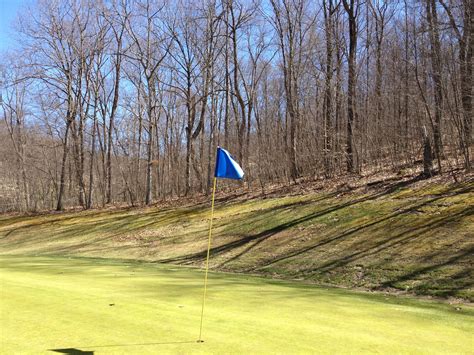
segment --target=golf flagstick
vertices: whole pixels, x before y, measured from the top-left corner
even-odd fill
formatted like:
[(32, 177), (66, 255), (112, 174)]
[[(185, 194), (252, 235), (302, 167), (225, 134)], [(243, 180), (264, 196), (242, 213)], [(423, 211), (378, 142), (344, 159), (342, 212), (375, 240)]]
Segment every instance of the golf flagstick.
[(200, 327), (199, 338), (198, 342), (203, 342), (202, 337), (203, 317), (204, 313), (205, 301), (207, 290), (208, 270), (209, 266), (209, 262), (211, 242), (212, 232), (212, 228), (214, 209), (214, 204), (215, 194), (217, 179), (218, 178), (214, 177), (212, 197), (211, 210), (211, 214), (209, 226), (208, 244), (206, 262), (205, 268), (204, 289), (202, 302), (202, 306), (200, 323)]
[(217, 178), (222, 178), (240, 180), (244, 177), (244, 173), (242, 169), (226, 150), (218, 146), (217, 148), (216, 163), (214, 175), (211, 209), (211, 216), (209, 226), (209, 230), (207, 254), (205, 268), (204, 288), (201, 313), (199, 338), (198, 342), (203, 343), (202, 337), (203, 319), (207, 287), (209, 263), (211, 243), (214, 208), (215, 192), (216, 190)]

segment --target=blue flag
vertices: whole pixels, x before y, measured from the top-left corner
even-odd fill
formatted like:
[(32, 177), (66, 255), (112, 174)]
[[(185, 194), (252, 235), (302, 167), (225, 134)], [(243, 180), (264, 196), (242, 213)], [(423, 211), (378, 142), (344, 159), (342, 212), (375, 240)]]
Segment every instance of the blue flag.
[(218, 147), (217, 152), (215, 172), (215, 178), (223, 178), (234, 179), (239, 180), (243, 178), (244, 174), (243, 170), (235, 160), (231, 156), (229, 152), (222, 148)]

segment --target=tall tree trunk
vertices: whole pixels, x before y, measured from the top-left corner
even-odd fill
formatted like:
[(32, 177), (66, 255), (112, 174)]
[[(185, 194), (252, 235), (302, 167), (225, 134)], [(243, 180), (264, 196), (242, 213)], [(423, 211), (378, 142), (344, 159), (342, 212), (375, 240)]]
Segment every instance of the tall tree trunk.
[(472, 119), (474, 114), (472, 108), (473, 86), (473, 68), (474, 62), (473, 58), (474, 54), (474, 1), (470, 0), (464, 0), (464, 29), (462, 41), (460, 41), (460, 48), (461, 78), (461, 86), (463, 113), (464, 152), (465, 156), (465, 165), (467, 170), (471, 170), (470, 157), (470, 150), (472, 142)]
[(153, 202), (152, 189), (152, 164), (153, 154), (154, 120), (154, 112), (155, 106), (154, 99), (155, 101), (154, 78), (148, 78), (148, 85), (149, 91), (147, 100), (148, 104), (148, 108), (147, 108), (149, 124), (148, 125), (148, 131), (147, 154), (146, 179), (145, 200), (145, 205), (149, 205)]
[(112, 165), (112, 152), (114, 124), (116, 112), (118, 105), (120, 84), (121, 66), (121, 57), (122, 37), (120, 36), (117, 42), (117, 49), (115, 67), (114, 93), (109, 122), (107, 140), (107, 160), (106, 164), (107, 174), (107, 181), (106, 202), (107, 204), (112, 203), (112, 180), (113, 176)]
[(71, 121), (70, 114), (68, 110), (66, 125), (65, 134), (63, 145), (63, 151), (60, 176), (59, 189), (57, 202), (56, 209), (58, 211), (62, 211), (64, 207), (63, 204), (63, 197), (65, 188), (66, 168), (66, 164), (68, 152), (68, 138)]
[(332, 177), (332, 137), (333, 133), (332, 126), (332, 86), (333, 64), (333, 42), (332, 38), (333, 28), (333, 0), (323, 1), (325, 23), (326, 45), (326, 65), (325, 80), (324, 121), (324, 165), (326, 178)]
[(338, 167), (341, 165), (341, 161), (340, 157), (342, 152), (341, 141), (341, 136), (342, 126), (341, 128), (342, 120), (342, 94), (343, 72), (342, 68), (343, 54), (343, 48), (339, 34), (340, 21), (338, 17), (335, 23), (334, 37), (336, 41), (336, 63), (335, 106), (335, 150), (336, 156), (335, 160)]
[(405, 51), (404, 76), (404, 145), (405, 155), (408, 151), (409, 142), (408, 131), (408, 121), (409, 99), (409, 74), (408, 70), (409, 62), (409, 38), (408, 11), (408, 7), (407, 0), (404, 0), (405, 32), (405, 45), (404, 47)]
[(441, 76), (441, 55), (437, 12), (435, 0), (426, 0), (426, 11), (430, 37), (430, 45), (431, 49), (430, 53), (432, 66), (432, 76), (434, 84), (435, 114), (433, 123), (434, 149), (438, 164), (438, 169), (441, 174), (442, 170), (441, 162), (442, 146), (442, 138), (441, 133), (443, 98)]
[(355, 172), (353, 145), (353, 133), (355, 113), (355, 106), (356, 62), (357, 38), (357, 12), (355, 4), (355, 0), (342, 0), (349, 20), (349, 47), (348, 70), (348, 82), (347, 105), (347, 125), (346, 148), (346, 166), (348, 172)]
[(423, 176), (427, 177), (431, 177), (433, 174), (433, 157), (431, 141), (429, 137), (429, 135), (425, 127), (423, 127)]
[(91, 149), (89, 167), (89, 186), (87, 200), (86, 205), (86, 209), (92, 208), (93, 202), (93, 197), (92, 199), (93, 194), (94, 182), (94, 164), (95, 160), (96, 140), (97, 118), (97, 95), (94, 102), (93, 123), (91, 137), (92, 141), (91, 142)]
[(230, 68), (229, 61), (229, 27), (228, 23), (229, 19), (229, 0), (224, 0), (225, 4), (225, 24), (226, 22), (225, 31), (225, 108), (224, 131), (224, 144), (226, 149), (230, 148), (229, 147), (229, 140), (230, 118), (230, 71), (229, 66)]

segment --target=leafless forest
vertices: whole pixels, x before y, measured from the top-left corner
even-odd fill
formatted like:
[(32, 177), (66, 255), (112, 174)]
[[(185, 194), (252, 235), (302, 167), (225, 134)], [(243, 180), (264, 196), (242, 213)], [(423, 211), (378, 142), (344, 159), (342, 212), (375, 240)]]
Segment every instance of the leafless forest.
[(15, 24), (16, 48), (0, 55), (1, 104), (0, 137), (0, 211), (28, 211), (77, 207), (89, 208), (115, 204), (144, 205), (179, 196), (209, 193), (216, 147), (220, 145), (231, 151), (246, 173), (244, 188), (263, 188), (269, 184), (298, 182), (302, 178), (332, 179), (347, 174), (360, 174), (373, 169), (400, 169), (417, 166), (427, 175), (458, 169), (470, 170), (472, 151), (472, 115), (474, 24), (474, 0), (208, 0), (194, 1), (168, 0), (40, 0), (35, 6), (22, 9)]

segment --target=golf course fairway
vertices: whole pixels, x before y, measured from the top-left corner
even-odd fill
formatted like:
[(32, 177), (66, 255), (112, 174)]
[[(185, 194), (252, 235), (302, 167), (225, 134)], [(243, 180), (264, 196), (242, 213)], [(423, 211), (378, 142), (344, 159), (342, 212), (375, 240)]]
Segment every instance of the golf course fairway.
[(427, 353), (473, 353), (474, 310), (471, 306), (442, 303), (432, 301), (317, 287), (296, 283), (210, 272), (208, 294), (204, 316), (203, 343), (197, 343), (201, 310), (203, 272), (195, 269), (139, 262), (78, 258), (2, 256), (0, 278), (0, 353), (5, 354), (80, 353), (96, 354), (117, 353), (137, 354), (180, 353), (252, 354), (271, 353)]

